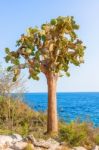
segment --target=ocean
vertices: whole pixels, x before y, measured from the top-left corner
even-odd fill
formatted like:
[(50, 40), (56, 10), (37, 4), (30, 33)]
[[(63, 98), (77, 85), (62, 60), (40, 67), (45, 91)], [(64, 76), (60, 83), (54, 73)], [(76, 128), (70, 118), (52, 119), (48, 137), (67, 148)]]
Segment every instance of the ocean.
[[(73, 120), (78, 119), (82, 121), (83, 120), (89, 122), (93, 122), (94, 126), (95, 126), (99, 127), (99, 93), (92, 92), (88, 93), (83, 92), (79, 93), (57, 93), (57, 103), (58, 117), (62, 120), (69, 122)], [(24, 96), (23, 100), (32, 108), (36, 111), (47, 111), (47, 97), (48, 97), (47, 93), (25, 93)]]

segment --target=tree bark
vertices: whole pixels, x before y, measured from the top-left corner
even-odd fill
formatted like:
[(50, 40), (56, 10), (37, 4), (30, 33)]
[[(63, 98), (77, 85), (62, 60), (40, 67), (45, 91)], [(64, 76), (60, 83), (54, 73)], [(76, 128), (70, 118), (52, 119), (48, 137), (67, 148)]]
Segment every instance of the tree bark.
[(57, 79), (58, 78), (57, 75), (53, 74), (54, 73), (49, 73), (47, 77), (48, 91), (48, 112), (47, 127), (47, 133), (58, 132), (58, 123), (57, 112), (57, 108), (56, 93)]

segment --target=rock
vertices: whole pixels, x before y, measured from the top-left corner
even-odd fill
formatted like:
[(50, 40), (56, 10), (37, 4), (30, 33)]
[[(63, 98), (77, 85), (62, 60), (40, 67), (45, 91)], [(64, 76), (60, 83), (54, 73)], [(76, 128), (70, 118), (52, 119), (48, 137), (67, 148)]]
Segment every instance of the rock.
[(33, 150), (41, 150), (43, 149), (38, 147)]
[(17, 134), (12, 134), (14, 135), (5, 136), (7, 135), (0, 135), (0, 145), (3, 145), (8, 144), (8, 145), (22, 140), (22, 137), (21, 136)]
[(61, 142), (60, 145), (65, 146), (66, 144), (66, 142)]
[(33, 135), (29, 135), (29, 137), (28, 135), (26, 139), (23, 140), (27, 141), (31, 141), (32, 143), (36, 143), (36, 140)]
[(51, 139), (46, 140), (48, 141), (40, 140), (38, 144), (39, 146), (40, 144), (42, 148), (43, 147), (44, 149), (44, 147), (49, 150), (56, 150), (59, 146), (60, 144), (56, 141), (55, 140), (50, 138)]
[(83, 147), (79, 146), (77, 146), (79, 147), (74, 147), (73, 150), (88, 150)]
[(35, 149), (39, 150), (37, 149), (44, 149), (42, 148), (50, 150), (54, 150), (59, 147), (60, 144), (56, 141), (55, 140), (50, 138), (51, 139), (46, 140), (46, 141), (41, 139), (37, 140), (32, 136), (34, 135), (29, 135), (26, 140), (27, 141), (29, 141), (34, 145)]
[(55, 150), (75, 150), (67, 146), (60, 146)]
[(11, 148), (15, 150), (22, 150), (27, 147), (28, 144), (25, 142), (21, 142), (23, 141), (19, 142), (16, 142)]
[(34, 148), (33, 144), (21, 141), (15, 143), (9, 148), (12, 148), (14, 150), (21, 150), (26, 149), (24, 148), (30, 149), (30, 148), (34, 150)]
[(99, 146), (97, 144), (93, 150), (99, 150)]
[(15, 134), (11, 135), (7, 136), (9, 135), (0, 135), (0, 150), (7, 149), (12, 146), (13, 146), (13, 144), (17, 142), (22, 141), (22, 137), (21, 136), (17, 134)]
[(7, 150), (15, 150), (11, 148), (6, 148), (8, 149), (4, 149)]
[(9, 148), (9, 145), (0, 145), (0, 150), (14, 150), (11, 148)]
[(55, 140), (50, 138), (51, 139), (49, 139), (45, 142), (48, 144), (49, 148), (49, 150), (56, 150), (59, 146), (60, 144), (56, 141)]
[(35, 148), (39, 149), (37, 148), (43, 148), (48, 149), (49, 148), (48, 144), (47, 146), (45, 142), (47, 141), (40, 139), (37, 141), (34, 137), (33, 135), (29, 135), (29, 136), (24, 140), (28, 142), (28, 141), (32, 143), (35, 147)]
[(16, 141), (14, 142), (22, 141), (23, 140), (21, 135), (17, 134), (14, 134), (10, 136), (13, 138), (13, 142)]
[(12, 145), (13, 139), (12, 137), (3, 135), (0, 135), (0, 147), (3, 147), (5, 145)]

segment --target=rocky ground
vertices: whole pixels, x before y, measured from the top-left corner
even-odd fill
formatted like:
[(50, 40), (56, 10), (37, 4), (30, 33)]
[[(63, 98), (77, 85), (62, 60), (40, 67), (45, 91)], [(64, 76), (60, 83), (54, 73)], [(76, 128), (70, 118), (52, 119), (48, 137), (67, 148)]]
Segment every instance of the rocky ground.
[[(64, 143), (60, 143), (56, 141), (55, 140), (50, 138), (47, 140), (45, 140), (41, 139), (37, 140), (31, 135), (26, 138), (22, 138), (21, 136), (17, 134), (12, 134), (14, 135), (0, 135), (0, 150), (87, 150), (83, 147), (75, 147), (71, 149), (66, 147), (65, 145), (64, 147)], [(99, 150), (99, 146), (95, 146), (92, 150)]]

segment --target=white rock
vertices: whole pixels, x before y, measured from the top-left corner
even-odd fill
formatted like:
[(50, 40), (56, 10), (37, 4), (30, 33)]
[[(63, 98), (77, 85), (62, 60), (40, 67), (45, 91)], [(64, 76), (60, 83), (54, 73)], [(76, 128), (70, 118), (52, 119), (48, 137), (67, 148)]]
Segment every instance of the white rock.
[(0, 145), (0, 150), (14, 150), (11, 148), (9, 148), (9, 145)]
[(17, 141), (22, 141), (22, 137), (21, 136), (17, 134), (12, 134), (14, 135), (0, 135), (0, 150), (3, 150), (5, 146), (6, 147), (10, 147), (14, 144), (13, 143), (19, 142)]
[(60, 144), (56, 141), (55, 140), (50, 138), (51, 139), (46, 140), (46, 141), (42, 139), (37, 140), (33, 141), (35, 140), (32, 140), (35, 147), (35, 149), (39, 150), (37, 149), (40, 148), (40, 149), (43, 148), (50, 150), (56, 150), (56, 148), (58, 148)]
[(38, 147), (33, 150), (42, 150), (42, 149)]
[(79, 146), (77, 146), (79, 147), (74, 147), (73, 150), (88, 150), (83, 147)]
[(60, 144), (56, 141), (53, 139), (48, 139), (47, 141), (49, 145), (49, 150), (54, 150), (59, 147)]
[(5, 144), (9, 144), (23, 140), (22, 139), (22, 137), (21, 136), (17, 134), (15, 134), (11, 135), (7, 136), (9, 135), (0, 135), (0, 145), (3, 144), (4, 145)]
[(93, 150), (99, 150), (99, 146), (97, 144)]
[(22, 150), (27, 147), (28, 144), (25, 142), (21, 142), (23, 141), (19, 142), (16, 142), (11, 148), (15, 150)]
[(9, 136), (13, 138), (13, 142), (16, 141), (14, 142), (22, 141), (22, 136), (18, 134), (12, 134), (14, 135)]
[(59, 147), (59, 143), (53, 139), (49, 138), (51, 139), (49, 139), (46, 141), (42, 140), (43, 145), (49, 147), (48, 150), (54, 150)]
[(7, 150), (15, 150), (11, 148), (6, 148), (8, 149), (4, 149)]
[(4, 148), (3, 147), (2, 143), (1, 145), (0, 143), (0, 149)]
[(8, 145), (12, 143), (13, 142), (13, 138), (9, 136), (1, 135), (0, 136), (0, 145), (4, 145), (7, 144)]

